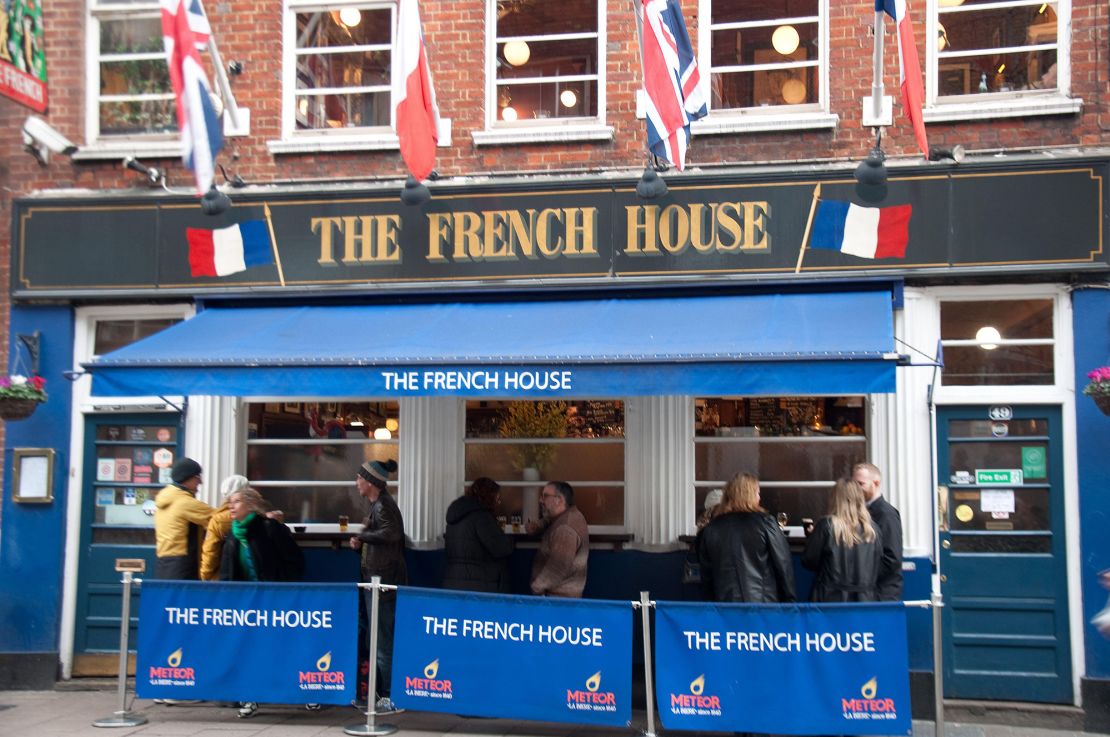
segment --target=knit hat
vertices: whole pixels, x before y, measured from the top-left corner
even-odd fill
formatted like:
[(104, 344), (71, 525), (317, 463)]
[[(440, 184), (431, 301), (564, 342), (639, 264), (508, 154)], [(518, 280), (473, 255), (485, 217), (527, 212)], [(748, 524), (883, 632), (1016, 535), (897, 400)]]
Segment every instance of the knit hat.
[(225, 499), (235, 492), (240, 490), (249, 486), (249, 481), (245, 476), (239, 475), (230, 475), (221, 482), (220, 487), (221, 497)]
[(171, 480), (176, 484), (180, 484), (194, 477), (202, 474), (202, 468), (198, 462), (188, 457), (184, 457), (175, 462), (171, 470)]
[(370, 461), (363, 464), (358, 471), (358, 475), (370, 483), (383, 490), (386, 488), (389, 474), (397, 470), (398, 467), (396, 461), (390, 459), (383, 462), (379, 461)]
[(722, 502), (723, 498), (723, 490), (719, 489), (712, 489), (707, 495), (704, 502), (704, 509), (707, 513), (710, 511)]

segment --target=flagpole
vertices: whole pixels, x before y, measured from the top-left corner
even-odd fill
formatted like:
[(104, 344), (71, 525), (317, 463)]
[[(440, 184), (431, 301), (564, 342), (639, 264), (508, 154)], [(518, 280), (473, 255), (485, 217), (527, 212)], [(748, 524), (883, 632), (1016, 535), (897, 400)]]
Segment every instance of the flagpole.
[(798, 260), (796, 265), (795, 274), (799, 274), (809, 239), (817, 205), (820, 197), (821, 187), (821, 182), (818, 182), (815, 187), (812, 199), (811, 205), (799, 252)]
[[(233, 129), (238, 132), (240, 128), (238, 109), (235, 99), (230, 87), (215, 38), (215, 33), (211, 32), (208, 39), (208, 48), (213, 61), (217, 80), (225, 101), (225, 107), (228, 113)], [(196, 0), (206, 18), (208, 14), (204, 10), (201, 0)]]
[(286, 286), (279, 252), (277, 246), (276, 237), (271, 217), (271, 212), (268, 203), (264, 203), (264, 209), (265, 217), (271, 240), (271, 244), (279, 277), (280, 283), (282, 287)]

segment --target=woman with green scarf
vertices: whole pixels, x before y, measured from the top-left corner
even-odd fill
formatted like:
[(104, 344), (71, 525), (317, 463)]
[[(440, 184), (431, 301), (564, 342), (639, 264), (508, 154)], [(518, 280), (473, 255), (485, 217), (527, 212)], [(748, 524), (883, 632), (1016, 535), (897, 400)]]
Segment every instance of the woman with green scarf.
[(285, 525), (266, 516), (263, 511), (264, 502), (258, 491), (249, 487), (233, 492), (227, 500), (232, 519), (231, 530), (224, 544), (220, 573), (222, 580), (246, 581), (297, 581), (302, 578), (304, 565), (302, 553)]

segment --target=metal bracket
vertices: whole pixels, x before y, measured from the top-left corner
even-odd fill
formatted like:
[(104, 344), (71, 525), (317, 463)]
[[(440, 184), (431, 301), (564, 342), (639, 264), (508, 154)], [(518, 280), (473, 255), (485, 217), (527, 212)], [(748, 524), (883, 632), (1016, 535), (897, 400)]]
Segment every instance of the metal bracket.
[(30, 334), (17, 334), (17, 339), (27, 351), (30, 361), (30, 369), (31, 375), (38, 375), (39, 371), (40, 347), (40, 331), (37, 330)]

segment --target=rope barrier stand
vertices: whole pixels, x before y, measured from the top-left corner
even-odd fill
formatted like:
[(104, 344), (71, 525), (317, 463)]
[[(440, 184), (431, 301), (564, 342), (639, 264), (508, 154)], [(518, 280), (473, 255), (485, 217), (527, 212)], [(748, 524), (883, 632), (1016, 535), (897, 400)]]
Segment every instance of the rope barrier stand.
[(640, 591), (640, 601), (632, 601), (632, 607), (640, 609), (642, 622), (645, 678), (646, 712), (647, 718), (647, 729), (642, 734), (646, 737), (656, 737), (654, 709), (655, 700), (651, 651), (650, 626), (650, 619), (649, 610), (656, 605), (649, 597), (649, 591)]
[(344, 733), (358, 737), (376, 737), (392, 734), (398, 731), (397, 726), (390, 724), (376, 724), (376, 710), (377, 664), (379, 600), (381, 590), (397, 591), (397, 586), (382, 584), (379, 576), (373, 576), (370, 583), (358, 584), (359, 588), (370, 588), (372, 593), (369, 617), (369, 654), (366, 722), (344, 726)]
[(131, 594), (132, 583), (141, 584), (141, 579), (133, 579), (133, 572), (125, 569), (122, 573), (123, 590), (122, 595), (120, 629), (120, 650), (118, 682), (118, 709), (109, 717), (97, 720), (92, 723), (93, 727), (108, 728), (131, 727), (147, 724), (148, 720), (144, 715), (131, 712), (127, 709), (126, 703)]

